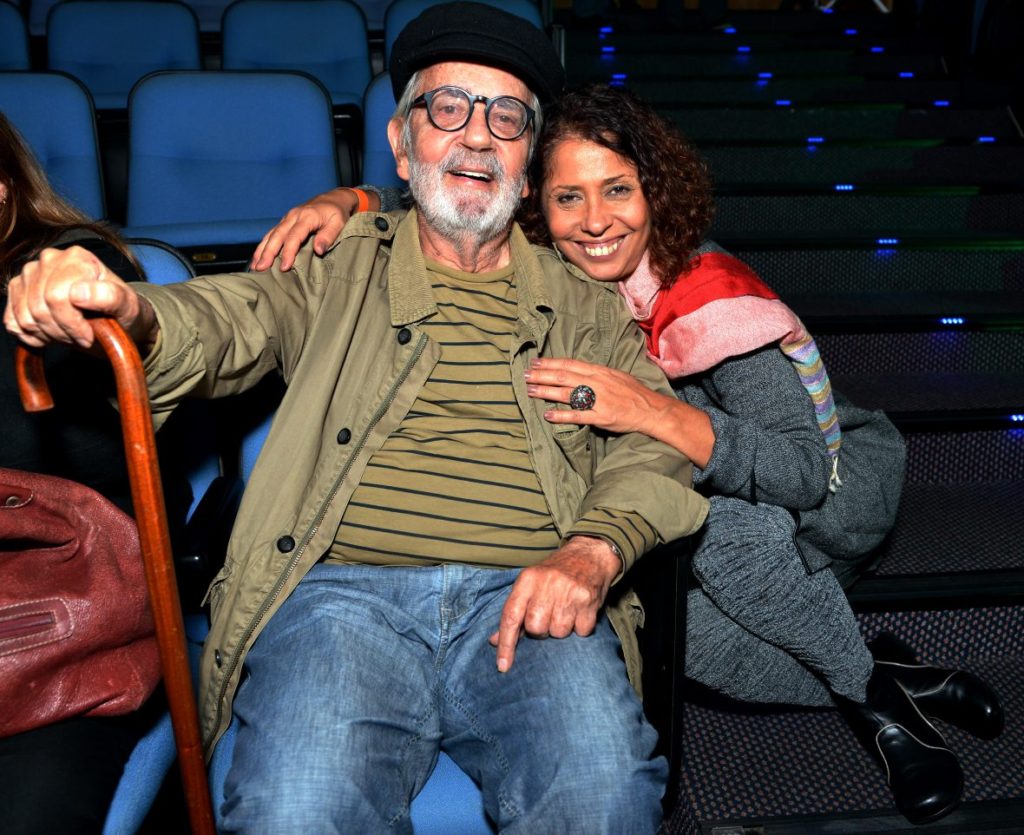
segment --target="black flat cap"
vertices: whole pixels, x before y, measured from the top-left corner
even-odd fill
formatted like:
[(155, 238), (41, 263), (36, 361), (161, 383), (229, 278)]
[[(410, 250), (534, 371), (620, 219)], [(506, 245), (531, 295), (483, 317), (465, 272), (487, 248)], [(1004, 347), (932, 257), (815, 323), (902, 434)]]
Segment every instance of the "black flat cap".
[(445, 61), (462, 61), (494, 67), (507, 71), (521, 79), (540, 100), (542, 105), (552, 102), (561, 92), (565, 84), (565, 74), (551, 41), (543, 31), (521, 17), (491, 6), (472, 2), (453, 2), (430, 7), (409, 23), (400, 33), (392, 46), (389, 67), (395, 99), (399, 99), (414, 71)]

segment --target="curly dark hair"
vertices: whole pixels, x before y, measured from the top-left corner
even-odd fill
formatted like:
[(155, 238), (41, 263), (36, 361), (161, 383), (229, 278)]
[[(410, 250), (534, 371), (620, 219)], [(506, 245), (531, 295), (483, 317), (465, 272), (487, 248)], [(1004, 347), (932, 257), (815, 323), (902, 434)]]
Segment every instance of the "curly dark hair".
[(675, 127), (654, 111), (652, 107), (623, 89), (600, 84), (593, 84), (566, 93), (555, 105), (545, 111), (545, 124), (539, 139), (530, 172), (530, 194), (520, 207), (519, 222), (532, 242), (545, 245), (552, 244), (542, 210), (541, 185), (547, 173), (547, 165), (557, 144), (567, 139), (576, 138), (600, 145), (636, 164), (643, 193), (649, 205), (653, 222), (649, 250), (650, 267), (666, 287), (694, 266), (693, 253), (705, 236), (713, 214), (711, 182), (706, 163)]

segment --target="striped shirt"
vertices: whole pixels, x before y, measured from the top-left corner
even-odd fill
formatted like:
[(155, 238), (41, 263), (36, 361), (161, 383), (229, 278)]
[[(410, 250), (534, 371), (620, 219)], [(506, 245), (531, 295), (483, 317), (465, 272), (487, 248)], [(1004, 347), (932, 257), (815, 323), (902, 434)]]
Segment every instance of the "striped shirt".
[(444, 562), (459, 562), (483, 566), (508, 567), (533, 564), (547, 557), (561, 542), (530, 459), (524, 421), (512, 388), (510, 356), (512, 336), (517, 320), (517, 296), (512, 266), (486, 274), (469, 274), (428, 262), (428, 271), (438, 312), (420, 325), (440, 347), (440, 359), (403, 422), (371, 458), (347, 508), (327, 559), (351, 563), (432, 565)]

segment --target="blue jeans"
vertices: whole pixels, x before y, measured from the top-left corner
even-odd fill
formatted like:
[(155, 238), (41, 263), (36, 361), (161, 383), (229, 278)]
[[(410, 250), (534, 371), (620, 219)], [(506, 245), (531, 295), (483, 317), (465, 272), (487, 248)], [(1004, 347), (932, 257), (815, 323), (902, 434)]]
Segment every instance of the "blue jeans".
[(222, 790), (213, 787), (220, 831), (249, 833), (410, 832), (409, 803), (426, 782), (441, 749), (481, 786), (487, 812), (503, 832), (653, 834), (661, 819), (660, 799), (666, 783), (666, 761), (651, 756), (657, 735), (644, 718), (638, 698), (628, 684), (616, 636), (604, 617), (591, 637), (520, 641), (511, 671), (497, 672), (495, 649), (488, 643), (517, 572), (450, 565), (434, 568), (319, 565), (313, 568), (264, 629), (247, 657), (246, 674), (234, 702), (235, 748)]

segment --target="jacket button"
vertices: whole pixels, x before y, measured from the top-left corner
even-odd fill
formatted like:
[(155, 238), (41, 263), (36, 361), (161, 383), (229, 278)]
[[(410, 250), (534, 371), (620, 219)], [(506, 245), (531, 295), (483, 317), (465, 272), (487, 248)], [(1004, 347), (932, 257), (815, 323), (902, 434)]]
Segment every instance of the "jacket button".
[(410, 342), (412, 336), (411, 331), (407, 328), (402, 328), (397, 335), (397, 340), (399, 344), (404, 345)]
[(337, 442), (343, 445), (349, 443), (351, 436), (351, 431), (347, 428), (343, 428), (338, 432), (337, 437)]
[(377, 217), (374, 221), (374, 225), (379, 231), (384, 232), (388, 230), (389, 226), (388, 220), (383, 217)]
[(281, 553), (287, 553), (293, 550), (296, 544), (294, 538), (289, 535), (284, 535), (277, 540), (276, 545), (278, 549)]
[(222, 667), (223, 660), (222, 655), (219, 649), (215, 649), (214, 654), (214, 663), (218, 668)]

